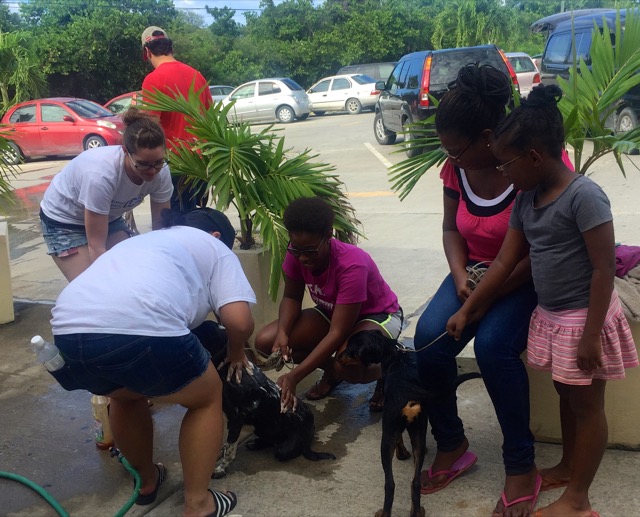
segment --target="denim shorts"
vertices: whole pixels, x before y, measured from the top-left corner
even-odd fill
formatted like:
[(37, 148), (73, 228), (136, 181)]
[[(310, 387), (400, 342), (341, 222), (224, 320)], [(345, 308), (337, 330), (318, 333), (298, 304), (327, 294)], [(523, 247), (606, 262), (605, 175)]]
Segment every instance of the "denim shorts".
[(54, 336), (55, 342), (64, 358), (66, 364), (60, 371), (51, 373), (66, 390), (84, 389), (98, 395), (106, 395), (121, 388), (150, 397), (168, 395), (179, 391), (206, 371), (211, 357), (194, 334), (190, 333), (184, 336), (172, 337), (154, 337), (135, 335), (95, 334), (74, 334)]
[[(44, 239), (48, 249), (48, 254), (62, 257), (76, 253), (76, 248), (88, 244), (85, 227), (81, 225), (75, 225), (58, 222), (46, 216), (41, 209), (40, 213), (41, 227)], [(134, 235), (122, 216), (109, 223), (108, 230), (109, 235), (120, 231), (124, 231), (130, 236)]]

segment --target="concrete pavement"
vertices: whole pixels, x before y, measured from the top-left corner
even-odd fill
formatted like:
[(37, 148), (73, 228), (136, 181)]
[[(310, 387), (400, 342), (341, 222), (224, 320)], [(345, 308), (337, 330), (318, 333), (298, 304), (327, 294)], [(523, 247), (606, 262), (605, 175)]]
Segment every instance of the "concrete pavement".
[[(4, 353), (0, 368), (0, 470), (22, 475), (45, 487), (73, 517), (113, 516), (131, 495), (132, 484), (129, 476), (119, 463), (94, 447), (92, 436), (93, 423), (88, 392), (64, 392), (36, 362), (27, 345), (33, 334), (51, 335), (49, 324), (51, 305), (66, 282), (45, 253), (37, 222), (38, 203), (48, 181), (63, 162), (42, 162), (27, 164), (15, 182), (21, 202), (4, 216), (10, 225), (11, 270), (16, 322), (0, 326), (0, 348)], [(233, 516), (291, 517), (332, 515), (350, 517), (373, 515), (382, 506), (384, 481), (379, 459), (380, 415), (368, 412), (367, 401), (374, 387), (342, 385), (327, 399), (311, 403), (316, 417), (316, 450), (333, 452), (338, 460), (313, 462), (300, 458), (284, 464), (276, 462), (270, 451), (251, 452), (241, 447), (226, 479), (211, 481), (211, 488), (235, 490), (240, 499)], [(363, 134), (372, 142), (370, 113), (356, 117), (332, 116), (305, 122), (314, 124), (318, 134), (331, 135), (312, 144), (323, 160), (336, 164), (369, 238), (361, 243), (373, 256), (400, 299), (409, 320), (403, 336), (410, 343), (416, 319), (447, 270), (440, 243), (441, 186), (437, 173), (426, 175), (403, 204), (390, 192), (384, 164), (362, 144)], [(477, 465), (445, 490), (421, 498), (428, 516), (489, 516), (502, 489), (501, 436), (491, 404), (480, 381), (470, 381), (459, 388), (459, 407), (473, 451), (480, 457)], [(637, 494), (640, 464), (639, 452), (607, 450), (591, 492), (592, 505), (604, 517), (632, 517), (640, 514), (640, 498)], [(157, 404), (154, 408), (156, 461), (163, 461), (170, 473), (153, 507), (135, 507), (126, 515), (173, 516), (182, 514), (182, 481), (177, 445), (182, 408)], [(617, 239), (625, 244), (637, 244), (638, 205), (634, 197), (640, 190), (640, 173), (629, 166), (625, 180), (607, 159), (597, 163), (592, 177), (602, 185), (613, 202)], [(0, 516), (46, 516), (56, 514), (36, 494), (16, 483), (0, 478)], [(396, 516), (409, 514), (409, 482), (413, 471), (410, 462), (394, 461), (396, 484)], [(560, 446), (541, 443), (537, 445), (538, 465), (550, 466), (560, 458)], [(287, 143), (299, 149), (306, 147), (303, 124), (286, 127)], [(135, 211), (139, 228), (145, 232), (149, 227), (148, 204)], [(403, 158), (375, 143), (370, 144), (392, 163)], [(560, 491), (542, 493), (540, 506), (553, 501)], [(434, 445), (429, 434), (427, 465), (433, 459)], [(304, 390), (317, 376), (310, 376), (299, 389)], [(336, 124), (350, 133), (345, 137), (335, 129)], [(351, 132), (359, 133), (361, 137), (351, 139)]]

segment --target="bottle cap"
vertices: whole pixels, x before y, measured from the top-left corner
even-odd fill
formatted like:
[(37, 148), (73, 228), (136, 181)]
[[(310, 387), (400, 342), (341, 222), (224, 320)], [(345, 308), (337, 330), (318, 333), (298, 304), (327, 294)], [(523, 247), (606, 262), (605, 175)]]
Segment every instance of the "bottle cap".
[(31, 340), (31, 342), (32, 348), (36, 349), (41, 348), (44, 346), (45, 342), (43, 338), (39, 335), (35, 335)]

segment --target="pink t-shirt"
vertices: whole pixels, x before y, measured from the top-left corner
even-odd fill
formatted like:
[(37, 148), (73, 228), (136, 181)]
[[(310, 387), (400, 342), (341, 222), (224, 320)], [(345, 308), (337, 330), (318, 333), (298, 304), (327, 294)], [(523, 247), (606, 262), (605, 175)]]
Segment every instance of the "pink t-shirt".
[(456, 216), (456, 223), (458, 231), (466, 241), (469, 260), (491, 262), (496, 258), (506, 234), (513, 203), (517, 192), (511, 185), (497, 198), (489, 200), (480, 198), (474, 194), (468, 183), (464, 170), (454, 166), (448, 159), (440, 172), (440, 176), (444, 184), (444, 194), (459, 201)]
[[(464, 170), (457, 167), (447, 160), (441, 170), (440, 176), (443, 181), (445, 195), (458, 201), (456, 220), (457, 229), (467, 243), (468, 257), (471, 261), (490, 262), (495, 259), (505, 238), (514, 201), (518, 192), (511, 185), (497, 197), (489, 200), (478, 197), (471, 189)], [(562, 160), (572, 171), (574, 167), (564, 150)]]
[(320, 276), (315, 276), (307, 269), (302, 266), (297, 258), (287, 252), (283, 265), (284, 274), (294, 280), (300, 280), (304, 281), (314, 302), (331, 318), (336, 304), (362, 303), (360, 316), (384, 313), (390, 314), (399, 310), (399, 304), (396, 296), (382, 277), (375, 263), (368, 253), (354, 245), (348, 244), (333, 238), (329, 240), (331, 248), (331, 257), (329, 267)]

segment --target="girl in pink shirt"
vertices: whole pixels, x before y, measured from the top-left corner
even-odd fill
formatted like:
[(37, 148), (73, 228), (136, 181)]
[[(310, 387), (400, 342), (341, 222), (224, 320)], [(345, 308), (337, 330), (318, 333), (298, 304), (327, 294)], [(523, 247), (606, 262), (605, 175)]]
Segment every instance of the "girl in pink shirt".
[[(363, 330), (378, 330), (392, 338), (397, 338), (401, 330), (402, 314), (397, 298), (382, 277), (375, 263), (367, 253), (356, 246), (338, 241), (332, 237), (334, 216), (333, 209), (324, 201), (318, 197), (297, 199), (285, 209), (284, 223), (289, 233), (290, 241), (283, 267), (285, 275), (284, 295), (279, 307), (279, 318), (262, 328), (256, 335), (255, 347), (267, 355), (279, 349), (285, 359), (291, 358), (299, 365), (278, 379), (282, 392), (282, 407), (292, 407), (297, 384), (317, 368), (323, 369), (324, 375), (306, 394), (307, 399), (314, 400), (325, 397), (343, 380), (353, 383), (368, 383), (381, 377), (379, 365), (366, 368), (360, 365), (343, 365), (335, 359), (346, 346), (350, 335)], [(316, 306), (308, 309), (301, 309), (306, 286)]]

